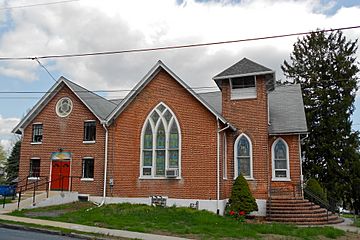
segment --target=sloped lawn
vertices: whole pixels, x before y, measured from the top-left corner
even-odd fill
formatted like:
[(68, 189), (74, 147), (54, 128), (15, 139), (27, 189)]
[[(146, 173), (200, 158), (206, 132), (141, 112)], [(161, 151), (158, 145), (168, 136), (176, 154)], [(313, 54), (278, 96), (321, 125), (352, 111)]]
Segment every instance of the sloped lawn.
[(207, 211), (200, 211), (188, 208), (180, 208), (172, 207), (168, 208), (154, 207), (137, 204), (112, 204), (99, 207), (89, 205), (89, 203), (82, 203), (75, 203), (58, 206), (29, 210), (15, 211), (10, 215), (29, 217), (81, 224), (101, 227), (159, 234), (180, 236), (201, 239), (231, 239), (250, 238), (261, 239), (265, 235), (274, 236), (278, 235), (296, 237), (301, 239), (332, 238), (334, 239), (345, 234), (343, 231), (335, 229), (331, 227), (298, 227), (293, 225), (258, 223), (244, 223), (238, 222), (231, 218), (218, 216)]

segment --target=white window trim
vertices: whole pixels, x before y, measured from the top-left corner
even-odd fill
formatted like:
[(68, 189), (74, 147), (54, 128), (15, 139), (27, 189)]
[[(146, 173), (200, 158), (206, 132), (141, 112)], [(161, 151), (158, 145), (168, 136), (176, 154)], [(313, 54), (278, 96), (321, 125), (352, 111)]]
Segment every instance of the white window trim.
[[(40, 171), (41, 169), (41, 158), (39, 157), (32, 157), (31, 156), (30, 161), (33, 160), (40, 160)], [(31, 180), (40, 180), (40, 177), (29, 177), (26, 179)]]
[(43, 143), (42, 141), (40, 142), (32, 142), (29, 144), (34, 145), (39, 145)]
[(79, 180), (87, 182), (91, 182), (94, 181), (94, 178), (82, 178)]
[(226, 132), (224, 132), (223, 135), (223, 179), (225, 180), (229, 179), (227, 177), (227, 143)]
[[(140, 152), (140, 166), (139, 179), (181, 179), (181, 142), (182, 142), (180, 125), (174, 112), (164, 103), (160, 102), (151, 110), (144, 122), (143, 125), (140, 138), (141, 145)], [(179, 136), (179, 143), (178, 152), (179, 156), (178, 161), (178, 170), (179, 176), (175, 178), (168, 178), (165, 176), (155, 176), (156, 166), (156, 158), (155, 160), (157, 130), (159, 126), (161, 121), (159, 121), (155, 127), (151, 116), (154, 111), (156, 111), (163, 122), (166, 122), (166, 120), (157, 108), (160, 105), (165, 106), (167, 110), (169, 110), (173, 117), (172, 118), (168, 125), (164, 124), (166, 140), (165, 141), (165, 171), (172, 168), (168, 168), (168, 150), (169, 150), (168, 146), (169, 142), (170, 128), (173, 122), (176, 122), (178, 128), (177, 128)], [(145, 132), (148, 121), (149, 122), (153, 131), (152, 134), (153, 138), (153, 142), (152, 155), (153, 156), (152, 161), (151, 172), (152, 176), (143, 175), (143, 150), (144, 152), (143, 143), (144, 145), (143, 139)], [(165, 112), (166, 110), (162, 111)]]
[[(290, 163), (289, 148), (287, 143), (283, 138), (279, 137), (273, 142), (271, 150), (272, 152), (272, 181), (291, 181), (290, 174)], [(286, 173), (287, 177), (276, 177), (275, 174), (275, 148), (276, 144), (280, 141), (283, 141), (284, 145), (285, 143), (287, 158), (287, 166)]]
[(237, 149), (237, 145), (240, 139), (244, 136), (249, 141), (250, 149), (250, 176), (244, 176), (245, 179), (250, 180), (254, 180), (253, 175), (253, 151), (252, 142), (249, 136), (244, 133), (241, 133), (237, 138), (234, 144), (234, 179), (235, 179), (239, 176), (238, 169)]
[(96, 143), (96, 140), (91, 140), (93, 141), (83, 141), (84, 144), (92, 144)]

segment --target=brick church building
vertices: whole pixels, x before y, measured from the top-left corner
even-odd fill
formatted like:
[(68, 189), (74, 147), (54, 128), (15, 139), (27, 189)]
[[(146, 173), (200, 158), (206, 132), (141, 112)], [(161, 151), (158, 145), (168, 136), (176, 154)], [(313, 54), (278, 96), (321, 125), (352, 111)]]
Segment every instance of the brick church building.
[(301, 194), (302, 167), (300, 142), (307, 132), (306, 122), (300, 85), (290, 85), (276, 86), (274, 71), (245, 58), (213, 77), (220, 91), (205, 93), (196, 93), (160, 60), (153, 67), (124, 99), (108, 100), (88, 90), (65, 78), (61, 77), (12, 131), (22, 136), (19, 180), (35, 181), (44, 180), (51, 190), (75, 191), (95, 201), (108, 203), (115, 202), (151, 203), (151, 196), (163, 196), (167, 205), (188, 206), (197, 201), (199, 208), (221, 213), (230, 195), (234, 179), (240, 174), (246, 178), (259, 207), (258, 215), (266, 215), (266, 202), (271, 194), (278, 192), (291, 195)]

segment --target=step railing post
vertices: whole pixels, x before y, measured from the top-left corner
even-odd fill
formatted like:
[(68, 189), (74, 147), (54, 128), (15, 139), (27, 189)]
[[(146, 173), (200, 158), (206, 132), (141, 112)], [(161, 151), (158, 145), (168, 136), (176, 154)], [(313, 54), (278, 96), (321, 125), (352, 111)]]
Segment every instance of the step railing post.
[(20, 187), (20, 189), (18, 199), (18, 203), (17, 207), (19, 210), (21, 198), (22, 192), (22, 187)]
[(4, 194), (3, 203), (3, 208), (5, 208), (6, 194)]
[(33, 207), (35, 204), (35, 185), (37, 181), (36, 180), (33, 184)]
[(49, 196), (49, 179), (46, 175), (45, 181), (46, 180), (45, 186), (46, 184), (45, 188), (46, 186), (46, 198), (50, 197)]

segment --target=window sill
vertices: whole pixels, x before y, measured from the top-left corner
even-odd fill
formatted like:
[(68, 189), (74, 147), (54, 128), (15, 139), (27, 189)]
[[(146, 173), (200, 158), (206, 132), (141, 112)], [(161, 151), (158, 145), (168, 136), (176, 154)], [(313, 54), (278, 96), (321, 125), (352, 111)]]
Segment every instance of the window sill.
[(28, 177), (28, 180), (40, 180), (40, 177)]
[(272, 181), (279, 182), (289, 182), (292, 180), (289, 178), (272, 178)]
[(144, 176), (139, 177), (140, 180), (180, 180), (183, 179), (179, 176), (180, 177), (154, 177), (148, 176), (150, 177)]
[[(253, 177), (248, 177), (244, 176), (245, 180), (251, 180), (249, 181), (254, 180), (256, 179)], [(239, 176), (235, 176), (237, 177), (234, 177), (234, 180), (236, 180), (236, 178)]]
[(43, 143), (41, 142), (32, 142), (29, 144), (34, 145), (38, 145)]
[(84, 144), (92, 144), (96, 143), (96, 141), (83, 141)]
[(86, 182), (90, 182), (94, 181), (94, 178), (82, 178), (79, 180)]

